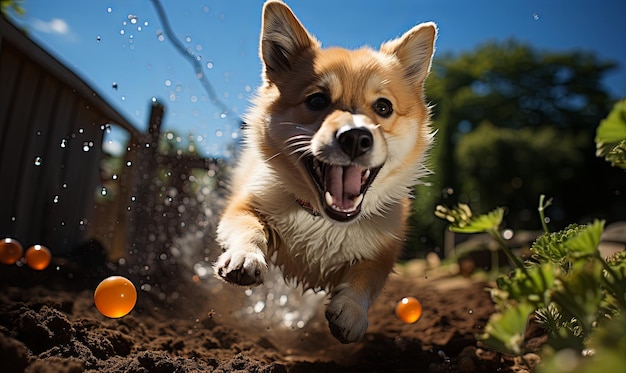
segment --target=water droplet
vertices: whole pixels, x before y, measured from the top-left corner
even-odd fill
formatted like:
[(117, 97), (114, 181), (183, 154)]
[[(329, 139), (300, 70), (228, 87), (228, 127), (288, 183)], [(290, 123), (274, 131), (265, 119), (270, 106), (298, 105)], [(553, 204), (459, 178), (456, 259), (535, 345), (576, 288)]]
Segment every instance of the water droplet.
[(125, 34), (125, 30), (121, 29), (120, 29), (119, 33), (121, 34), (119, 35), (124, 35)]
[(122, 95), (124, 96), (121, 96), (121, 100), (124, 101), (126, 100), (126, 96)]
[(107, 13), (111, 13), (112, 12), (112, 8), (110, 7), (107, 8)]
[(117, 180), (118, 179), (118, 175), (117, 174), (113, 174), (112, 177), (113, 180)]
[(190, 41), (191, 43), (191, 39), (192, 40), (190, 36), (187, 36), (185, 39), (185, 41), (189, 43)]
[(114, 81), (113, 83), (112, 81), (112, 88), (116, 90), (118, 89), (118, 83)]
[(170, 87), (172, 84), (171, 80), (167, 79), (165, 81), (165, 86)]
[(101, 40), (101, 38), (99, 34), (96, 39), (97, 39), (97, 42), (100, 42)]
[(67, 139), (63, 138), (61, 141), (60, 146), (62, 148), (66, 148), (67, 144)]
[(90, 146), (88, 142), (84, 142), (83, 144), (83, 148), (82, 148), (84, 152), (88, 152), (90, 150)]
[(138, 19), (138, 16), (130, 14), (127, 17), (129, 21), (133, 24), (136, 24)]
[(100, 194), (103, 196), (106, 196), (107, 195), (107, 191), (106, 187), (102, 187)]
[(36, 156), (34, 160), (34, 162), (35, 166), (39, 166), (43, 163), (43, 159), (39, 156)]
[(129, 167), (133, 164), (132, 163), (131, 161), (127, 161), (126, 164), (127, 167)]
[(53, 203), (55, 203), (55, 204), (59, 202), (59, 196), (57, 195), (55, 195), (53, 199)]
[(533, 13), (533, 19), (534, 21), (538, 21), (540, 18), (541, 17), (537, 14), (539, 13)]
[(225, 112), (223, 112), (220, 114), (220, 118), (221, 118), (223, 119), (227, 117), (227, 113)]
[(158, 41), (162, 42), (166, 39), (165, 38), (162, 31), (158, 30), (160, 31), (157, 31), (157, 37)]
[(206, 66), (208, 69), (212, 69), (214, 66), (213, 62), (209, 61), (210, 62), (207, 62)]
[(145, 28), (146, 27), (149, 25), (148, 21), (145, 21), (144, 24)]

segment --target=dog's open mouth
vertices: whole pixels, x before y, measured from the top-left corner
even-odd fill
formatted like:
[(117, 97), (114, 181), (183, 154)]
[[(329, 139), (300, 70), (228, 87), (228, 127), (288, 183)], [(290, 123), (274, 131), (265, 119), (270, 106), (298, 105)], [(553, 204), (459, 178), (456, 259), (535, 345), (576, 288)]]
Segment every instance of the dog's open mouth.
[(323, 162), (312, 156), (305, 158), (305, 165), (320, 194), (320, 199), (325, 212), (330, 217), (338, 221), (344, 222), (349, 221), (358, 216), (361, 211), (361, 205), (365, 194), (379, 171), (381, 167), (366, 168), (356, 165), (345, 166), (333, 165)]

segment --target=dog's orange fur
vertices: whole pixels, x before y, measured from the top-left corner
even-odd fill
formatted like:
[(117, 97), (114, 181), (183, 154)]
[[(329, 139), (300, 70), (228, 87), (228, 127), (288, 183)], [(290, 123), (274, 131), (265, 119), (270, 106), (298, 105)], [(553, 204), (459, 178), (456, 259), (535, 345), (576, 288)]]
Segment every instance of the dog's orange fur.
[(381, 290), (403, 244), (410, 207), (409, 197), (412, 188), (426, 172), (423, 162), (433, 137), (429, 122), (429, 109), (424, 100), (423, 84), (430, 69), (437, 27), (431, 23), (419, 24), (399, 38), (383, 44), (378, 52), (366, 47), (352, 51), (339, 48), (322, 49), (319, 42), (308, 33), (286, 5), (278, 1), (269, 1), (264, 6), (260, 53), (264, 65), (263, 80), (246, 119), (245, 144), (232, 180), (232, 194), (218, 227), (218, 241), (225, 250), (215, 264), (216, 275), (226, 281), (242, 285), (257, 285), (261, 283), (270, 261), (281, 268), (285, 277), (310, 288), (327, 290), (332, 294), (326, 313), (331, 331), (342, 343), (353, 342), (361, 338), (367, 329), (367, 310)]

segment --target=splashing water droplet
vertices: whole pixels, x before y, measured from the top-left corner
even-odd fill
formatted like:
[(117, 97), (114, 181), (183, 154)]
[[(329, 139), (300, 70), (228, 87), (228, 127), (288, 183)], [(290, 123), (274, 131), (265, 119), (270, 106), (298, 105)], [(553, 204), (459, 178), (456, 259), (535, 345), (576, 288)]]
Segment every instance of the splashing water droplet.
[(538, 21), (540, 18), (541, 17), (537, 14), (539, 13), (533, 13), (533, 19), (534, 21)]
[(223, 112), (220, 114), (220, 118), (221, 118), (223, 119), (227, 117), (227, 113), (225, 112)]
[(43, 163), (43, 159), (39, 156), (36, 156), (34, 162), (35, 166), (39, 166)]
[(53, 199), (53, 203), (55, 203), (55, 204), (59, 202), (59, 196), (57, 195), (55, 195)]
[(97, 42), (100, 42), (101, 41), (101, 37), (98, 35), (96, 39), (97, 39)]
[(66, 148), (67, 144), (67, 138), (66, 140), (65, 138), (61, 140), (61, 142), (60, 147), (62, 148)]

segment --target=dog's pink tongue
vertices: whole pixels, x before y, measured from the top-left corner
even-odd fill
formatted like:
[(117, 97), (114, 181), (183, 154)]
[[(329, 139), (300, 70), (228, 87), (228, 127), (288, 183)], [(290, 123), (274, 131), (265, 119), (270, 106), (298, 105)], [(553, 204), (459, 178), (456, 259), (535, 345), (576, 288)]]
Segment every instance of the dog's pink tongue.
[(353, 199), (361, 193), (361, 179), (362, 169), (357, 166), (349, 166), (345, 167), (341, 166), (331, 166), (329, 170), (326, 172), (325, 183), (326, 190), (333, 196), (333, 204), (339, 208), (346, 210), (354, 208), (354, 204)]

